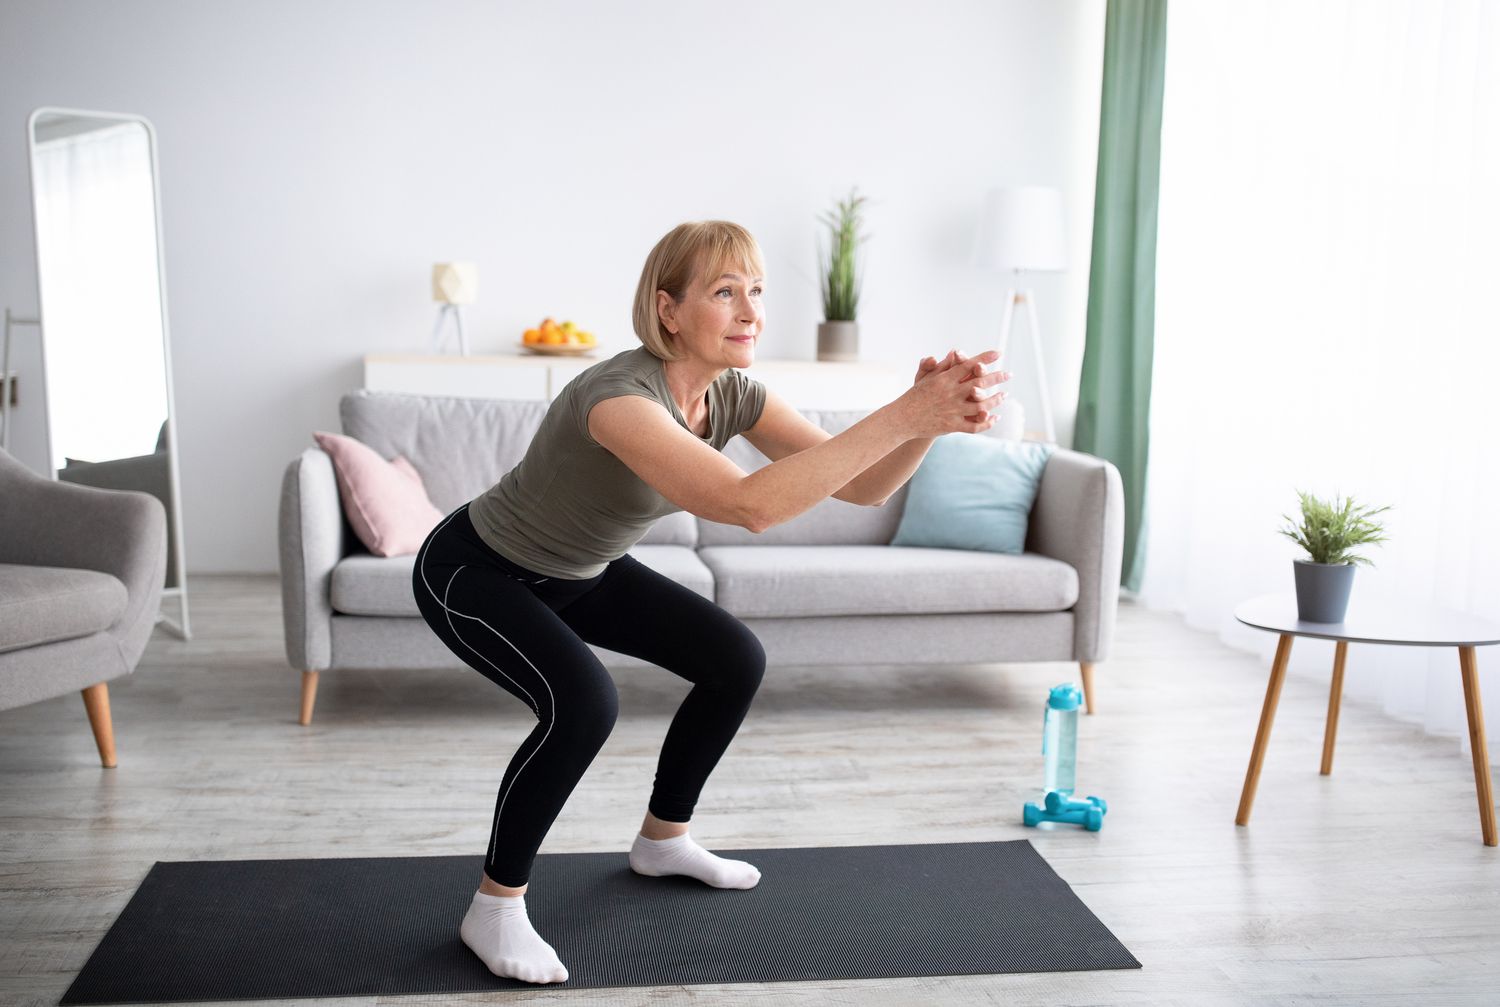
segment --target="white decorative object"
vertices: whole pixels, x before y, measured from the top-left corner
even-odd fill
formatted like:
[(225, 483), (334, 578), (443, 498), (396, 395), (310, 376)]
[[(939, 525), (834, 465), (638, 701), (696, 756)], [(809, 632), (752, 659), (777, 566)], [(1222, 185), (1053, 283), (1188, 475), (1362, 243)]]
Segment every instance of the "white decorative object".
[(1055, 188), (1036, 186), (994, 188), (988, 193), (977, 231), (972, 260), (976, 267), (987, 270), (1009, 271), (1012, 275), (1005, 297), (999, 342), (1002, 365), (1008, 360), (1005, 355), (1016, 306), (1023, 303), (1027, 312), (1037, 373), (1036, 377), (1047, 440), (1052, 443), (1056, 440), (1040, 343), (1039, 328), (1032, 289), (1021, 287), (1021, 273), (1060, 270), (1066, 267), (1061, 196)]
[(993, 435), (1002, 439), (1019, 441), (1024, 440), (1025, 424), (1023, 404), (1019, 400), (1008, 398), (1002, 405), (999, 418), (993, 430)]
[(467, 356), (469, 352), (459, 310), (460, 305), (473, 303), (477, 298), (477, 265), (472, 262), (435, 263), (432, 272), (432, 298), (441, 304), (433, 334), (432, 353), (442, 353), (447, 339), (442, 334), (443, 322), (450, 313), (454, 319), (458, 336), (460, 354)]

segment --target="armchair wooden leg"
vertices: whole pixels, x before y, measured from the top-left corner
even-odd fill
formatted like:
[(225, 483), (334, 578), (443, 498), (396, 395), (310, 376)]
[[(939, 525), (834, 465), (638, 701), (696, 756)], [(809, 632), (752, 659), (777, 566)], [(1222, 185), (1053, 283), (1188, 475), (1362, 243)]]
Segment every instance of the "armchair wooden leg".
[(1080, 670), (1084, 694), (1086, 714), (1092, 715), (1095, 711), (1093, 672), (1094, 667), (1091, 662), (1080, 662)]
[(1281, 634), (1269, 680), (1258, 727), (1235, 821), (1240, 826), (1248, 825), (1251, 810), (1266, 749), (1289, 659), (1293, 638), (1292, 634)]
[(316, 670), (308, 670), (303, 673), (301, 700), (300, 724), (305, 725), (310, 724), (315, 701), (319, 674)]
[(1483, 845), (1494, 847), (1500, 842), (1497, 832), (1495, 805), (1479, 687), (1476, 652), (1474, 646), (1460, 646), (1459, 650), (1461, 671), (1480, 814)]
[(99, 683), (82, 690), (82, 695), (103, 767), (112, 768), (117, 766), (107, 683)]
[(1348, 645), (1347, 641), (1339, 640), (1336, 645), (1334, 668), (1331, 686), (1320, 775), (1331, 775), (1331, 769), (1338, 721), (1344, 672)]

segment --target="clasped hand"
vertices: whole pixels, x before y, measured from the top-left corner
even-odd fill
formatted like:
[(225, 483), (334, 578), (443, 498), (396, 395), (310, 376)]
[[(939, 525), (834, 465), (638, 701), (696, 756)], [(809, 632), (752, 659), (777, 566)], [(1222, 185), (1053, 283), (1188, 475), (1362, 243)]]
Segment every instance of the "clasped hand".
[(981, 394), (979, 389), (1009, 381), (1009, 372), (985, 372), (984, 365), (998, 360), (1000, 353), (992, 348), (970, 358), (952, 349), (942, 361), (928, 356), (920, 362), (912, 388), (903, 396), (911, 406), (912, 424), (918, 435), (933, 436), (951, 432), (982, 432), (991, 428), (998, 419), (997, 409), (1006, 396), (1004, 391), (988, 395)]

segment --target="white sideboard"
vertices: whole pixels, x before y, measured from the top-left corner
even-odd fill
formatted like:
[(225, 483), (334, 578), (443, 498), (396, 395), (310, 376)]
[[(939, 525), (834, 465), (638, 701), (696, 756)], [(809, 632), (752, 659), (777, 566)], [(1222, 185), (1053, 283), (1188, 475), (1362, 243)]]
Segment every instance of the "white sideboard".
[[(371, 390), (463, 397), (551, 400), (580, 372), (620, 351), (601, 348), (591, 357), (566, 357), (524, 354), (469, 355), (371, 354), (364, 358), (364, 388)], [(883, 362), (833, 362), (769, 359), (757, 361), (745, 371), (797, 407), (805, 409), (872, 409), (891, 401), (912, 385), (917, 362), (908, 365)]]

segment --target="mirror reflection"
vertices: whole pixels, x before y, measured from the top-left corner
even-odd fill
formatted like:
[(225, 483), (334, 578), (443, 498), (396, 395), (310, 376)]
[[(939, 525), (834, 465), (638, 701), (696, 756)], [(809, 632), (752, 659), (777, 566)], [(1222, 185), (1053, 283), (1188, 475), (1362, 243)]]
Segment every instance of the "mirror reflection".
[[(31, 152), (50, 460), (59, 479), (103, 487), (151, 492), (165, 504), (169, 525), (166, 588), (182, 588), (183, 575), (176, 455), (171, 439), (171, 401), (152, 138), (144, 119), (46, 108), (32, 117)], [(184, 625), (186, 621), (186, 597), (180, 597)]]

